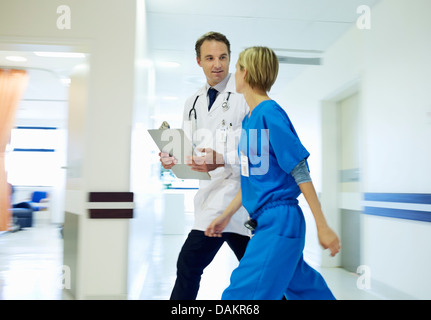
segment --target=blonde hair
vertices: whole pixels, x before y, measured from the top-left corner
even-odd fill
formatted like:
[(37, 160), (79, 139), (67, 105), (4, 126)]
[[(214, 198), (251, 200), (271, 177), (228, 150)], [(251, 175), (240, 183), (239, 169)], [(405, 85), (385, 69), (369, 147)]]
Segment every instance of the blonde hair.
[(254, 46), (246, 49), (241, 52), (239, 56), (238, 63), (242, 72), (245, 68), (247, 72), (244, 80), (254, 89), (259, 89), (269, 92), (278, 75), (279, 65), (278, 59), (274, 52), (270, 48)]

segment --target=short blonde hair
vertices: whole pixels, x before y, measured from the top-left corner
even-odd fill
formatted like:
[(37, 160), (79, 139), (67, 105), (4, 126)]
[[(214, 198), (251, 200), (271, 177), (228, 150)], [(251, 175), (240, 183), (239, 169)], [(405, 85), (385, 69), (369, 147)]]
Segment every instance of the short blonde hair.
[(279, 68), (279, 60), (272, 49), (265, 47), (259, 47), (251, 47), (244, 50), (239, 54), (238, 64), (242, 71), (246, 68), (247, 72), (244, 80), (254, 89), (259, 89), (269, 92), (277, 77)]

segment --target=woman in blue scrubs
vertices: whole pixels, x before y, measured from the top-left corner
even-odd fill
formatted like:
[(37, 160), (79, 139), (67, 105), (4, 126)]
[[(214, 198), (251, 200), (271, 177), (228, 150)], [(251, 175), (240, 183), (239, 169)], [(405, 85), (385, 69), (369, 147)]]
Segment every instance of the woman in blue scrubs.
[(236, 90), (243, 94), (250, 108), (250, 114), (243, 119), (243, 129), (239, 146), (239, 152), (241, 163), (241, 189), (221, 216), (214, 220), (205, 232), (207, 236), (218, 237), (233, 215), (243, 205), (252, 217), (251, 224), (255, 226), (254, 234), (247, 247), (245, 254), (231, 276), (231, 283), (222, 295), (222, 299), (233, 300), (279, 300), (284, 296), (288, 299), (335, 299), (321, 275), (303, 260), (303, 250), (305, 242), (305, 223), (302, 211), (298, 204), (297, 198), (302, 192), (309, 205), (315, 219), (320, 244), (326, 249), (330, 249), (332, 257), (338, 253), (341, 247), (337, 235), (327, 224), (309, 174), (307, 159), (309, 154), (302, 144), (286, 112), (273, 100), (267, 94), (274, 83), (278, 73), (278, 59), (271, 49), (263, 47), (252, 47), (241, 52), (236, 67)]

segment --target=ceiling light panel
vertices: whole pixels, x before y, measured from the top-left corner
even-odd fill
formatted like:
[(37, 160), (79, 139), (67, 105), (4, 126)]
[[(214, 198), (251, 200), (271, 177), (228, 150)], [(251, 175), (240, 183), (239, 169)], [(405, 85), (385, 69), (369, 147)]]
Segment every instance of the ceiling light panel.
[(22, 56), (8, 56), (4, 58), (10, 61), (17, 62), (26, 62), (27, 60), (28, 59)]
[(85, 58), (85, 54), (84, 53), (68, 52), (34, 52), (35, 55), (41, 57), (60, 58)]

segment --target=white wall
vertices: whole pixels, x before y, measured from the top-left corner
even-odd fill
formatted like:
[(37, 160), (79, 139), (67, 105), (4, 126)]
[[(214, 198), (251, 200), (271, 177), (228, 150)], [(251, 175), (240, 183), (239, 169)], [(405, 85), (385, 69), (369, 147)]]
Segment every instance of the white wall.
[[(362, 192), (403, 193), (431, 193), (431, 145), (429, 141), (431, 134), (431, 64), (428, 56), (431, 51), (431, 21), (429, 17), (431, 2), (427, 0), (381, 0), (371, 11), (371, 30), (361, 30), (354, 26), (325, 52), (323, 66), (309, 68), (287, 87), (283, 97), (289, 106), (288, 112), (292, 117), (299, 134), (307, 133), (304, 144), (312, 146), (312, 157), (316, 160), (310, 163), (313, 178), (319, 191), (326, 182), (320, 180), (324, 175), (318, 162), (322, 145), (321, 125), (320, 120), (322, 101), (330, 100), (352, 84), (356, 84), (360, 91), (361, 102), (362, 158)], [(362, 263), (369, 266), (374, 283), (393, 288), (414, 297), (426, 299), (431, 298), (431, 277), (428, 272), (431, 268), (431, 252), (428, 247), (431, 242), (431, 223), (363, 215)], [(323, 201), (332, 195), (322, 194)], [(325, 212), (332, 219), (331, 212)]]

